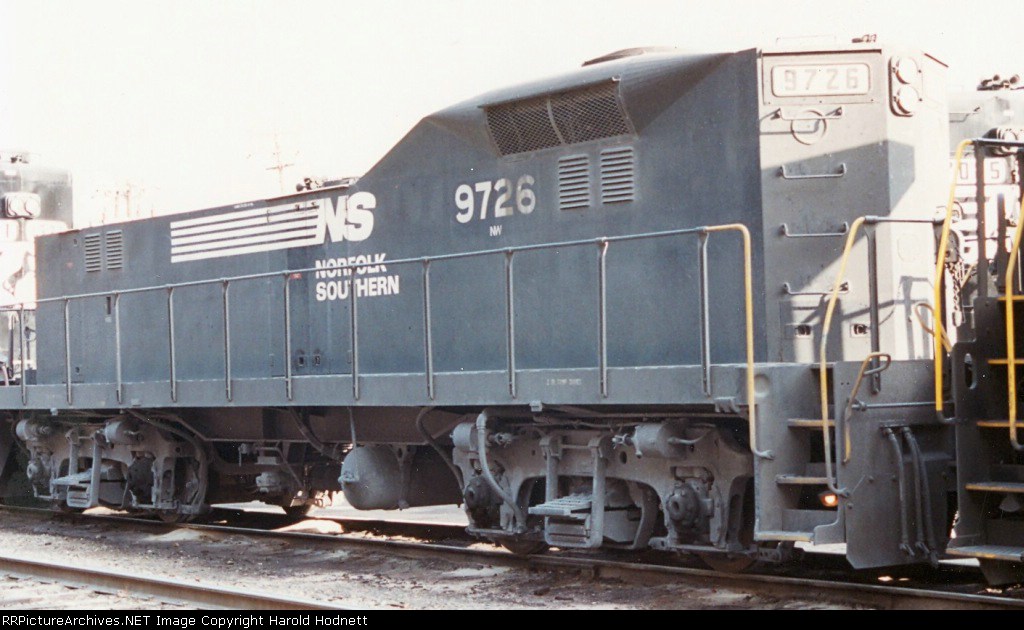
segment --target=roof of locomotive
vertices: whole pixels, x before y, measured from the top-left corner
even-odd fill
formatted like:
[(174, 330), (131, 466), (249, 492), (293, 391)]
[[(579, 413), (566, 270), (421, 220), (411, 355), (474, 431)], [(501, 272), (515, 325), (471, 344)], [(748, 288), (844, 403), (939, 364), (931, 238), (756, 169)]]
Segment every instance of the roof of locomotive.
[(486, 109), (533, 98), (541, 98), (601, 86), (610, 82), (617, 83), (617, 95), (628, 114), (634, 130), (638, 132), (686, 92), (718, 70), (721, 65), (740, 56), (757, 57), (757, 48), (733, 52), (691, 53), (672, 50), (633, 49), (644, 52), (622, 51), (596, 59), (573, 71), (491, 91), (442, 109), (424, 117), (373, 166), (367, 172), (366, 177), (389, 171), (389, 166), (416, 148), (423, 130), (436, 127), (464, 137), (471, 144), (491, 147), (491, 137), (487, 132)]
[[(696, 68), (713, 69), (716, 64), (731, 56), (748, 53), (757, 55), (810, 54), (880, 51), (889, 47), (873, 41), (836, 43), (827, 45), (780, 42), (772, 45), (735, 51), (695, 52), (672, 48), (637, 48), (617, 51), (586, 62), (579, 68), (556, 75), (490, 91), (441, 110), (430, 117), (460, 112), (466, 109), (498, 105), (530, 97), (557, 93), (608, 80), (617, 80), (625, 90), (638, 87), (653, 87), (661, 76), (674, 74)], [(927, 53), (923, 53), (943, 65), (947, 64)]]
[(622, 51), (626, 56), (615, 58), (616, 52), (588, 62), (581, 67), (568, 72), (490, 91), (440, 110), (429, 117), (434, 117), (487, 106), (492, 106), (540, 95), (552, 94), (610, 80), (618, 81), (624, 89), (644, 85), (650, 85), (662, 77), (697, 68), (712, 69), (717, 64), (737, 52), (694, 53), (671, 49), (636, 49), (637, 53)]

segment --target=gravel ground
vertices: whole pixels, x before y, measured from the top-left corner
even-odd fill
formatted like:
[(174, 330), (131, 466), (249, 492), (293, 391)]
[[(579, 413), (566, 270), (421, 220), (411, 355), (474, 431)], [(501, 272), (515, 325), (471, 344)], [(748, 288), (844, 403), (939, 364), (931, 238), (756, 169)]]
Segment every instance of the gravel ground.
[[(681, 585), (644, 586), (568, 573), (520, 570), (480, 563), (460, 564), (445, 560), (419, 560), (384, 554), (371, 550), (341, 550), (325, 544), (264, 539), (179, 529), (158, 536), (144, 530), (126, 530), (111, 524), (53, 521), (6, 514), (0, 527), (0, 554), (52, 562), (66, 562), (71, 559), (80, 566), (137, 573), (169, 579), (197, 581), (336, 603), (348, 607), (371, 609), (447, 609), (572, 608), (647, 609), (756, 608), (777, 609), (836, 608), (813, 600), (786, 600), (711, 587), (697, 588)], [(119, 602), (116, 597), (91, 604), (79, 602), (79, 607), (134, 608), (138, 601)], [(11, 603), (14, 608), (47, 608), (55, 605), (51, 599), (33, 600), (21, 598)], [(330, 533), (338, 524), (313, 520), (291, 527)], [(0, 582), (0, 600), (6, 600), (10, 582)]]

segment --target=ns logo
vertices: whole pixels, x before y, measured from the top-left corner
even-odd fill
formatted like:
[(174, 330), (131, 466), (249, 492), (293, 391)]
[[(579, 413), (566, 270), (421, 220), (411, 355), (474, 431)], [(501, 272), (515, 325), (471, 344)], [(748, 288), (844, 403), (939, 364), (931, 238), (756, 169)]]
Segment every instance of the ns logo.
[(374, 216), (372, 212), (377, 204), (374, 194), (367, 192), (358, 192), (348, 196), (340, 196), (333, 199), (329, 197), (319, 200), (315, 241), (323, 243), (329, 236), (330, 242), (351, 241), (363, 241), (371, 235), (374, 225)]

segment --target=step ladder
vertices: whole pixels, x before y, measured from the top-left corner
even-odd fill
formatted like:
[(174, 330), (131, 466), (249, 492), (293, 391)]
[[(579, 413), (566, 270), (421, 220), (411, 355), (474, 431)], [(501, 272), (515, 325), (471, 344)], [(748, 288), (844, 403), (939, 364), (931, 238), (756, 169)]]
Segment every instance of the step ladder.
[(98, 492), (92, 492), (93, 488), (99, 488), (99, 482), (93, 483), (91, 468), (89, 471), (64, 476), (53, 480), (51, 484), (54, 494), (58, 495), (63, 494), (66, 498), (67, 507), (85, 509), (98, 506)]
[(64, 495), (68, 507), (79, 509), (86, 509), (98, 506), (100, 490), (102, 467), (101, 449), (98, 441), (93, 441), (92, 462), (90, 469), (82, 472), (78, 472), (79, 450), (78, 439), (72, 439), (69, 457), (69, 470), (67, 475), (51, 480), (51, 494), (55, 496)]
[(1016, 580), (1015, 576), (1024, 565), (1024, 522), (1012, 517), (1024, 511), (1024, 465), (1011, 463), (1019, 456), (1021, 445), (1018, 432), (1024, 433), (1024, 423), (1017, 418), (1019, 394), (1017, 384), (1024, 361), (1017, 346), (1017, 337), (1024, 322), (1024, 311), (1017, 306), (1024, 303), (1024, 296), (1014, 294), (1010, 284), (1009, 293), (995, 296), (999, 318), (1003, 325), (991, 327), (987, 339), (980, 334), (977, 341), (993, 354), (984, 361), (993, 373), (1006, 379), (1004, 417), (966, 419), (958, 425), (958, 449), (964, 449), (966, 444), (975, 444), (979, 451), (959, 453), (961, 482), (960, 510), (962, 524), (945, 552), (952, 557), (978, 559), (990, 582), (999, 583)]
[[(528, 508), (529, 515), (544, 516), (544, 527), (545, 543), (562, 548), (598, 548), (603, 544), (606, 503), (606, 439), (594, 438), (585, 445), (564, 444), (559, 436), (545, 436), (540, 442), (546, 461), (545, 502)], [(592, 458), (592, 484), (589, 492), (577, 492), (564, 496), (559, 496), (560, 479), (559, 463), (566, 449), (589, 450)]]
[[(769, 477), (785, 498), (781, 510), (781, 528), (756, 531), (755, 539), (760, 542), (814, 542), (815, 527), (833, 524), (838, 516), (835, 509), (809, 509), (800, 502), (806, 503), (806, 495), (817, 495), (829, 489), (823, 462), (811, 462), (814, 445), (808, 444), (805, 463), (795, 471), (775, 474), (773, 479)], [(800, 417), (786, 420), (787, 430), (794, 440), (809, 441), (823, 430), (822, 418)], [(835, 420), (829, 417), (824, 424), (834, 432)], [(810, 368), (820, 377), (820, 366), (815, 365)], [(831, 372), (831, 363), (826, 368), (827, 373)]]
[[(1014, 227), (1009, 249), (1005, 246), (1010, 233), (1003, 195), (998, 196), (996, 252), (988, 253), (991, 232), (985, 227), (984, 177), (976, 180), (979, 255), (978, 276), (979, 294), (975, 302), (976, 338), (973, 356), (984, 360), (991, 376), (1005, 378), (1006, 416), (958, 418), (957, 434), (960, 524), (946, 551), (949, 556), (978, 559), (990, 580), (1002, 570), (1004, 576), (1024, 568), (1024, 520), (1018, 520), (1024, 510), (1024, 465), (1018, 428), (1023, 426), (1018, 417), (1018, 381), (1024, 361), (1020, 356), (1017, 338), (1024, 324), (1024, 311), (1017, 306), (1024, 303), (1019, 279), (1020, 250), (1024, 233), (1024, 218)], [(985, 151), (1018, 150), (1019, 144), (1006, 145), (995, 138), (962, 142), (957, 152), (958, 162), (967, 145), (973, 143), (978, 173), (984, 172), (985, 159), (1005, 154)], [(991, 408), (991, 402), (999, 398), (997, 386), (978, 391), (976, 408), (983, 414), (992, 415), (1000, 412)], [(937, 374), (936, 403), (940, 401), (942, 377)], [(993, 276), (989, 270), (990, 261), (999, 269)], [(948, 215), (943, 235), (945, 240), (949, 222)], [(936, 366), (940, 357), (937, 351)]]

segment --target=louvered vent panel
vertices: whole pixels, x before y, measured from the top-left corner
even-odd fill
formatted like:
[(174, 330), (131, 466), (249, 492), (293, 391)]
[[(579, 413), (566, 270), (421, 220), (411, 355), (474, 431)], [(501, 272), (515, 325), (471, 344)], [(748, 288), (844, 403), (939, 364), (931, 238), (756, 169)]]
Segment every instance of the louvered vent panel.
[(632, 127), (618, 96), (618, 84), (615, 80), (570, 91), (528, 98), (485, 108), (489, 131), (501, 154), (508, 155), (573, 144), (632, 133)]
[(559, 209), (563, 210), (576, 209), (589, 207), (591, 203), (590, 162), (588, 156), (583, 155), (560, 157), (558, 164)]
[(84, 244), (85, 268), (87, 272), (98, 272), (102, 270), (102, 250), (101, 235), (98, 233), (84, 235)]
[(635, 153), (633, 147), (622, 147), (603, 150), (600, 157), (600, 172), (601, 202), (605, 204), (616, 203), (635, 201)]
[(105, 260), (107, 270), (113, 270), (122, 269), (124, 264), (123, 237), (123, 232), (120, 230), (110, 230), (105, 235)]

